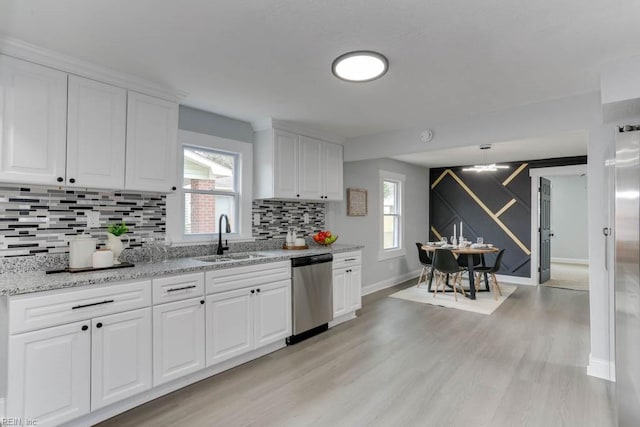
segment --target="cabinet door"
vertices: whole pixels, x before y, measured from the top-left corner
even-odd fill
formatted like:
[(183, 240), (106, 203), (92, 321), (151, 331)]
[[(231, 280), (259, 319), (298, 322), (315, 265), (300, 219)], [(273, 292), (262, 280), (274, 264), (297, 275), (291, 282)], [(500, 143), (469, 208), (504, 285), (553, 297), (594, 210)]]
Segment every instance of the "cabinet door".
[(282, 340), (291, 335), (291, 317), (292, 313), (291, 304), (291, 280), (285, 280), (257, 287), (254, 298), (255, 326), (255, 348), (257, 348), (271, 343)]
[(220, 293), (208, 296), (206, 300), (206, 357), (207, 367), (252, 350), (254, 345), (253, 316), (253, 295), (248, 288)]
[(59, 185), (64, 182), (65, 172), (67, 92), (67, 74), (62, 72), (6, 56), (0, 54), (0, 181), (52, 185)]
[(204, 297), (160, 305), (153, 308), (153, 367), (154, 387), (204, 368), (205, 364), (205, 314)]
[(130, 91), (128, 97), (126, 151), (126, 174), (125, 185), (126, 189), (147, 191), (170, 192), (174, 186), (178, 185), (176, 179), (177, 166), (176, 162), (178, 115), (178, 104), (160, 99)]
[(333, 269), (333, 313), (334, 319), (346, 313), (347, 311), (347, 277), (346, 268)]
[(39, 426), (58, 425), (88, 413), (90, 409), (90, 351), (91, 333), (89, 329), (90, 321), (74, 323), (11, 336), (9, 340), (9, 362), (7, 402), (6, 412), (7, 416), (36, 420)]
[(83, 187), (118, 189), (124, 188), (125, 168), (126, 104), (126, 90), (121, 88), (76, 76), (70, 75), (68, 95), (67, 160), (67, 185)]
[(91, 409), (95, 410), (144, 391), (150, 389), (152, 384), (151, 309), (147, 308), (92, 319)]
[(321, 149), (323, 142), (319, 140), (303, 136), (300, 136), (299, 143), (298, 163), (299, 167), (298, 173), (299, 193), (301, 199), (314, 200), (321, 200), (323, 181), (322, 183), (321, 154)]
[[(274, 130), (274, 196), (284, 198), (300, 198), (298, 183), (298, 136), (284, 131)], [(260, 161), (259, 158), (254, 161)]]
[(322, 194), (326, 200), (343, 200), (344, 196), (343, 185), (343, 148), (341, 145), (323, 142), (322, 147), (322, 160), (323, 182)]
[(354, 311), (361, 308), (361, 295), (362, 277), (361, 266), (355, 266), (348, 269), (349, 273), (348, 274), (347, 307), (347, 312)]

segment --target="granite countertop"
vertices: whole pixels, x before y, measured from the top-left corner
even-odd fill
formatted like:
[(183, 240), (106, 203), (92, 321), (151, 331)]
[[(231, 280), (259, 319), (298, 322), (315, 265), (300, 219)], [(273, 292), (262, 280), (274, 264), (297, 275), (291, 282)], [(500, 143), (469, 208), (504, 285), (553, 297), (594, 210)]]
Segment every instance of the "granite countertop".
[(355, 245), (336, 244), (329, 247), (317, 247), (306, 250), (260, 250), (254, 252), (265, 256), (263, 257), (214, 263), (198, 260), (194, 258), (177, 258), (161, 262), (149, 263), (141, 263), (129, 268), (105, 270), (95, 272), (47, 274), (43, 271), (12, 274), (4, 274), (0, 276), (0, 296), (18, 295), (60, 289), (109, 283), (114, 283), (138, 279), (147, 279), (156, 277), (250, 265), (281, 261), (314, 254), (347, 252), (363, 248), (363, 246)]

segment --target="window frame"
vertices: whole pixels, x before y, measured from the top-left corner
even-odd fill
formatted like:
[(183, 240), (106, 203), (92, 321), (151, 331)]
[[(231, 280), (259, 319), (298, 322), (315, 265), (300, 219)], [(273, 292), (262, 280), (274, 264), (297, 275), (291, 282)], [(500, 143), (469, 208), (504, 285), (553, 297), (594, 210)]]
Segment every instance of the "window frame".
[[(229, 218), (237, 224), (233, 233), (223, 233), (223, 238), (238, 241), (253, 241), (251, 217), (252, 193), (253, 145), (249, 143), (179, 129), (177, 147), (177, 175), (179, 183), (176, 191), (167, 195), (167, 235), (168, 241), (180, 245), (211, 243), (217, 238), (218, 233), (196, 234), (185, 235), (185, 196), (186, 192), (227, 195), (236, 194), (236, 219)], [(235, 155), (234, 177), (235, 193), (224, 190), (187, 190), (183, 188), (184, 174), (184, 147), (189, 147)]]
[[(404, 239), (404, 186), (406, 179), (405, 175), (383, 170), (379, 170), (379, 213), (380, 217), (379, 224), (379, 231), (378, 260), (383, 260), (401, 257), (406, 255), (406, 251)], [(396, 196), (397, 204), (397, 213), (395, 215), (398, 219), (397, 226), (398, 230), (397, 234), (398, 246), (393, 248), (387, 249), (384, 248), (384, 220), (385, 216), (384, 209), (384, 186), (385, 180), (397, 184), (397, 192)]]

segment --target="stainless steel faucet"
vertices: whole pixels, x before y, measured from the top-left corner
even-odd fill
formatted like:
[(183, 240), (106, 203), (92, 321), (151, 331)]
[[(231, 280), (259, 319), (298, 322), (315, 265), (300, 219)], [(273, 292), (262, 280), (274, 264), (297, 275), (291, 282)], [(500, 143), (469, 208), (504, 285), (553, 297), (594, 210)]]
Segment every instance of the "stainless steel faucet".
[[(219, 234), (218, 245), (216, 253), (218, 255), (222, 255), (224, 252), (224, 250), (229, 250), (228, 246), (223, 246), (222, 243), (222, 219), (224, 218), (226, 222), (226, 233), (231, 233), (231, 228), (229, 220), (226, 214), (221, 214), (219, 218), (219, 225), (218, 223)], [(226, 239), (225, 240), (225, 245), (229, 245)]]

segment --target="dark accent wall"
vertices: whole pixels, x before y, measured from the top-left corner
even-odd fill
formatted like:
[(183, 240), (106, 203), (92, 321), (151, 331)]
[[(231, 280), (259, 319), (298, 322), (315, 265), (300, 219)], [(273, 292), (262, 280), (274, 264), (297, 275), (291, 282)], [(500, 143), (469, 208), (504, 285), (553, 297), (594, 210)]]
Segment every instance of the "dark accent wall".
[[(508, 163), (500, 163), (511, 166), (507, 169), (482, 173), (463, 171), (464, 166), (445, 168), (435, 168), (430, 170), (430, 240), (438, 240), (438, 235), (449, 237), (453, 234), (453, 224), (464, 223), (464, 236), (473, 242), (481, 235), (486, 243), (492, 243), (498, 247), (506, 249), (500, 274), (522, 277), (530, 277), (531, 269), (530, 251), (531, 247), (531, 184), (528, 169), (533, 168), (575, 165), (588, 163), (586, 155), (566, 158), (558, 158)], [(517, 175), (505, 184), (507, 179), (525, 164)], [(489, 255), (486, 260), (489, 264), (493, 263), (495, 255)]]

